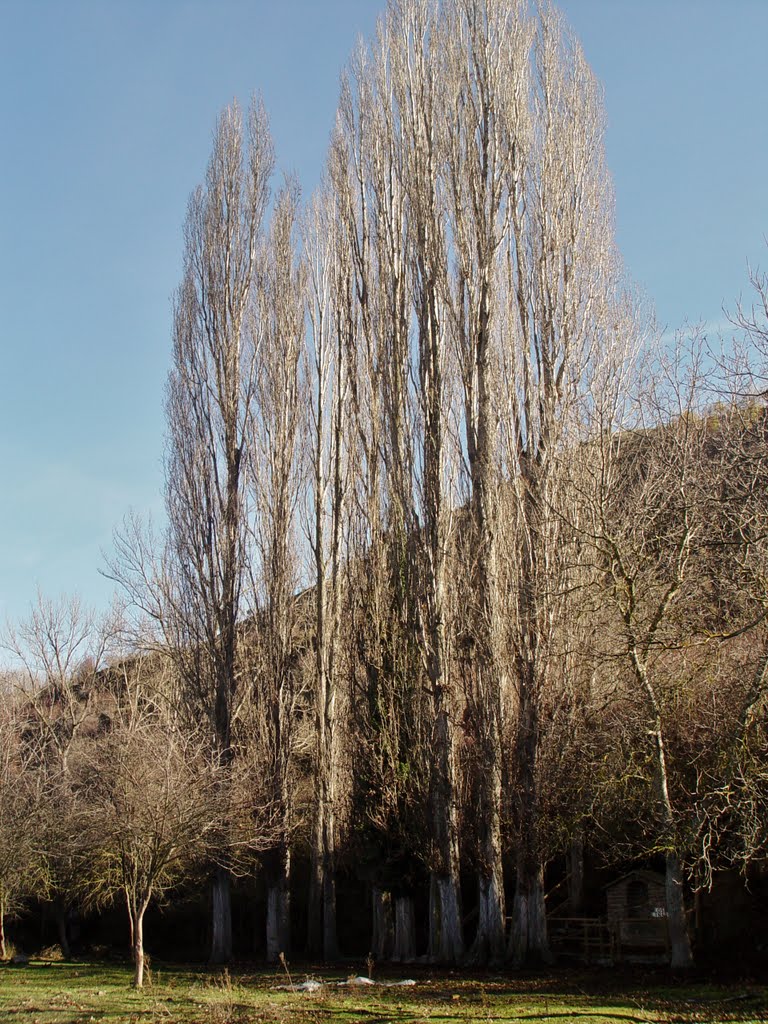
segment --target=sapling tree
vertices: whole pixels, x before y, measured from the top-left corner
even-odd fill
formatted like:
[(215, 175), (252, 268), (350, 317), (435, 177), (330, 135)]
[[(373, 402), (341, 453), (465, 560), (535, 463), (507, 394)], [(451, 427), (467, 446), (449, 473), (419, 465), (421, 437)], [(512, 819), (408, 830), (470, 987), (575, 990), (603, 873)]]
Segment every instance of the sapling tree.
[(120, 695), (108, 729), (82, 752), (78, 769), (79, 796), (82, 806), (81, 816), (89, 848), (90, 871), (88, 878), (89, 897), (99, 904), (122, 898), (127, 909), (134, 966), (134, 986), (142, 988), (145, 968), (144, 916), (152, 899), (160, 899), (210, 854), (209, 842), (221, 834), (226, 801), (222, 797), (222, 788), (229, 782), (220, 767), (211, 762), (201, 736), (185, 734), (174, 717), (147, 693)]

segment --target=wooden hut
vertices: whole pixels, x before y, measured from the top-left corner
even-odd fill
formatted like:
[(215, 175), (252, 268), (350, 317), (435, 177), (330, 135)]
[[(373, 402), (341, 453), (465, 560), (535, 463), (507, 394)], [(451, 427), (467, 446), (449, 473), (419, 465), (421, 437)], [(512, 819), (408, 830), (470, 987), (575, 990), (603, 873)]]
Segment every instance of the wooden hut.
[(669, 942), (664, 875), (650, 870), (637, 869), (630, 872), (605, 886), (606, 900), (606, 914), (613, 941), (614, 954), (617, 959), (630, 958), (666, 958), (669, 954)]

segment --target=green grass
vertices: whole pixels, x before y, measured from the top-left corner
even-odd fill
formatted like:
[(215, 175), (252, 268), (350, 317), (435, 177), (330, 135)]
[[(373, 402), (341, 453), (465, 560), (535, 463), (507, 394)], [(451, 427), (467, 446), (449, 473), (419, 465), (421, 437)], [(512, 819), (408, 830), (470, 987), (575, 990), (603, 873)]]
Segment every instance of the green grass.
[[(316, 993), (283, 991), (276, 987), (288, 983), (285, 975), (267, 971), (218, 972), (156, 966), (143, 993), (132, 990), (130, 965), (34, 961), (24, 968), (0, 964), (0, 1021), (24, 1024), (243, 1024), (250, 1021), (277, 1024), (423, 1024), (467, 1024), (471, 1022), (572, 1022), (576, 1024), (697, 1024), (768, 1021), (768, 988), (756, 985), (675, 984), (602, 972), (556, 972), (541, 976), (467, 974), (415, 968), (416, 987), (369, 988), (337, 987), (340, 974), (322, 973), (331, 983)], [(305, 975), (294, 972), (294, 982), (303, 982)]]

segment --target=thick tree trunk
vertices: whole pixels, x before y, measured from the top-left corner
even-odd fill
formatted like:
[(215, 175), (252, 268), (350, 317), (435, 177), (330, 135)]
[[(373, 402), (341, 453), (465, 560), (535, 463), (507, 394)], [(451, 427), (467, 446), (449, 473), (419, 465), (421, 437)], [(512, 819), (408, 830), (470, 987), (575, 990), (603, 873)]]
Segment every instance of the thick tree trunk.
[[(684, 903), (682, 870), (677, 854), (673, 850), (666, 855), (665, 896), (670, 944), (671, 966), (678, 968), (689, 968), (694, 964)], [(636, 656), (635, 667), (653, 709), (653, 733), (655, 742), (656, 784), (669, 840), (675, 841), (675, 813), (669, 783), (664, 732), (654, 690), (645, 668)]]
[(501, 876), (499, 857), (499, 868), (488, 875), (481, 871), (478, 875), (478, 921), (477, 930), (470, 957), (473, 962), (497, 964), (503, 960), (505, 953), (505, 926), (503, 880)]
[(308, 938), (307, 947), (309, 955), (315, 957), (322, 955), (324, 961), (335, 961), (338, 957), (336, 905), (335, 870), (335, 825), (333, 813), (333, 796), (330, 781), (327, 777), (331, 768), (327, 765), (320, 765), (319, 795), (313, 839), (308, 914)]
[[(538, 699), (541, 685), (542, 659), (534, 581), (522, 580), (521, 614), (525, 627), (522, 633), (524, 653), (518, 654), (517, 671), (519, 702), (515, 751), (517, 792), (516, 797), (518, 833), (518, 846), (516, 868), (516, 883), (508, 948), (508, 954), (515, 965), (550, 963), (552, 959), (548, 944), (544, 892), (544, 872), (540, 849), (539, 820), (540, 811), (538, 789), (537, 766), (539, 743)], [(528, 509), (528, 522), (536, 523), (535, 505)], [(530, 565), (527, 572), (534, 573)]]
[(416, 955), (415, 944), (415, 920), (413, 896), (406, 894), (395, 897), (395, 921), (394, 944), (392, 955), (392, 960), (405, 963), (413, 961)]
[(464, 947), (461, 923), (459, 865), (458, 820), (456, 803), (453, 740), (449, 717), (445, 708), (439, 708), (436, 715), (434, 735), (435, 765), (432, 783), (432, 820), (439, 866), (432, 870), (430, 888), (430, 955), (433, 961), (443, 963), (458, 963), (464, 956)]
[(512, 916), (512, 925), (508, 946), (508, 954), (515, 965), (549, 963), (551, 959), (548, 943), (544, 894), (544, 873), (538, 846), (538, 821), (539, 809), (536, 770), (538, 743), (538, 721), (534, 663), (530, 661), (521, 663), (519, 674), (521, 696), (518, 717), (516, 752), (518, 779), (517, 805), (518, 809), (519, 843), (516, 868), (516, 883)]
[(215, 964), (226, 963), (232, 959), (233, 948), (232, 943), (231, 896), (231, 881), (229, 873), (224, 868), (218, 867), (215, 872), (212, 881), (212, 927), (210, 961)]
[(323, 879), (323, 957), (326, 962), (332, 962), (338, 959), (335, 874), (332, 861), (332, 848), (330, 843), (326, 843), (325, 850), (325, 861)]
[(371, 944), (371, 952), (375, 960), (380, 962), (389, 959), (393, 956), (394, 942), (395, 944), (391, 894), (377, 887), (373, 887), (372, 894), (372, 910), (373, 924)]
[(666, 855), (666, 900), (671, 956), (671, 966), (677, 968), (690, 968), (693, 964), (693, 958), (684, 903), (682, 870), (678, 857), (672, 853)]
[(286, 847), (276, 852), (275, 864), (269, 875), (267, 890), (266, 949), (268, 962), (277, 962), (281, 953), (288, 955), (290, 951), (290, 852)]
[(521, 854), (518, 856), (516, 884), (513, 907), (512, 928), (509, 939), (508, 953), (514, 965), (550, 963), (552, 959), (548, 943), (544, 893), (544, 874), (541, 864), (532, 863)]
[(432, 871), (430, 882), (430, 923), (429, 956), (432, 961), (438, 963), (459, 963), (463, 957), (464, 949), (462, 933), (458, 878), (440, 875)]
[(478, 871), (478, 924), (475, 938), (469, 958), (476, 963), (499, 963), (505, 956), (505, 904), (502, 859), (500, 810), (502, 785), (500, 759), (500, 748), (496, 747), (484, 760), (477, 826), (480, 834), (478, 854), (480, 859)]

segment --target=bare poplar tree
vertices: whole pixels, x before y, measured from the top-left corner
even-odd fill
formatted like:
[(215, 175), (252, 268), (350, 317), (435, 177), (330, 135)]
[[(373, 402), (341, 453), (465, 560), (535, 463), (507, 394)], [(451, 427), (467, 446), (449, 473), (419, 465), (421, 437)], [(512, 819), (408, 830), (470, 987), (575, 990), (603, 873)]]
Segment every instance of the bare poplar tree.
[(335, 874), (337, 781), (339, 752), (340, 655), (343, 572), (343, 527), (348, 488), (348, 459), (344, 448), (348, 441), (348, 362), (354, 325), (349, 252), (343, 248), (338, 206), (332, 190), (326, 186), (317, 196), (305, 222), (304, 247), (308, 276), (308, 307), (311, 330), (308, 337), (308, 362), (310, 386), (308, 451), (312, 474), (311, 507), (306, 518), (312, 556), (314, 596), (313, 632), (315, 639), (314, 688), (316, 748), (315, 755), (315, 815), (312, 834), (311, 871), (308, 913), (308, 951), (329, 961), (337, 957)]
[[(375, 53), (359, 48), (344, 79), (331, 173), (352, 264), (354, 312), (349, 354), (350, 444), (354, 451), (355, 515), (350, 525), (352, 549), (358, 569), (347, 574), (345, 602), (347, 629), (359, 675), (353, 691), (351, 709), (356, 748), (366, 770), (356, 774), (358, 810), (365, 817), (367, 842), (382, 851), (374, 871), (374, 893), (389, 887), (394, 904), (392, 954), (407, 959), (414, 955), (413, 863), (434, 861), (426, 803), (431, 771), (425, 698), (425, 664), (419, 626), (420, 571), (416, 554), (420, 550), (415, 465), (419, 459), (413, 332), (413, 271), (408, 249), (408, 196), (394, 72), (387, 57), (397, 40), (390, 21), (381, 20)], [(378, 909), (391, 905), (387, 895), (374, 896)], [(432, 944), (436, 949), (438, 916), (434, 915), (435, 934)]]
[(438, 960), (455, 961), (463, 957), (459, 873), (459, 818), (455, 727), (457, 694), (448, 674), (451, 658), (451, 622), (448, 593), (448, 559), (452, 516), (450, 410), (452, 384), (446, 310), (448, 243), (443, 191), (440, 179), (440, 117), (443, 98), (435, 68), (442, 25), (436, 3), (410, 2), (390, 6), (388, 29), (392, 75), (392, 94), (398, 114), (408, 229), (408, 265), (412, 281), (415, 363), (412, 370), (415, 382), (416, 435), (422, 440), (412, 462), (418, 467), (411, 517), (417, 524), (419, 575), (418, 581), (420, 629), (425, 670), (432, 702), (432, 736), (433, 767), (430, 797), (433, 840), (430, 928), (430, 952)]
[(250, 478), (254, 508), (253, 526), (256, 558), (253, 566), (256, 609), (254, 626), (257, 636), (253, 677), (253, 698), (262, 715), (274, 807), (282, 825), (280, 839), (264, 857), (267, 877), (267, 955), (273, 960), (290, 948), (290, 835), (292, 816), (291, 767), (298, 684), (296, 662), (300, 640), (297, 592), (300, 584), (297, 533), (302, 471), (303, 416), (306, 399), (302, 360), (304, 342), (305, 272), (295, 255), (295, 235), (299, 198), (297, 185), (288, 183), (277, 196), (252, 318), (255, 350)]
[(479, 960), (503, 958), (505, 942), (505, 914), (501, 835), (502, 779), (502, 674), (504, 662), (499, 619), (497, 552), (498, 487), (503, 483), (498, 447), (499, 359), (498, 346), (502, 338), (499, 268), (501, 251), (510, 230), (507, 178), (517, 143), (514, 115), (525, 92), (531, 25), (525, 4), (459, 1), (443, 5), (448, 28), (441, 66), (445, 92), (443, 103), (446, 191), (452, 243), (452, 275), (450, 287), (450, 322), (457, 353), (463, 400), (462, 423), (469, 483), (470, 526), (462, 548), (471, 554), (469, 591), (474, 597), (464, 629), (464, 645), (472, 648), (468, 702), (478, 758), (478, 801), (477, 810), (478, 926), (472, 955)]
[(511, 672), (516, 698), (516, 719), (511, 770), (516, 841), (516, 878), (509, 951), (516, 962), (548, 957), (540, 828), (539, 756), (542, 696), (552, 683), (553, 644), (565, 581), (558, 509), (566, 498), (558, 465), (561, 451), (579, 439), (579, 421), (595, 367), (615, 342), (617, 265), (613, 240), (612, 193), (603, 160), (603, 115), (599, 88), (579, 46), (556, 11), (545, 4), (535, 18), (527, 75), (509, 74), (504, 109), (511, 149), (506, 167), (510, 229), (501, 259), (505, 313), (500, 317), (502, 462), (509, 476), (512, 502), (504, 545), (515, 576), (508, 609)]
[[(192, 715), (204, 714), (209, 724), (213, 759), (225, 766), (231, 759), (232, 716), (239, 690), (238, 667), (239, 621), (243, 612), (243, 589), (249, 558), (248, 473), (256, 363), (248, 316), (253, 296), (255, 267), (273, 164), (273, 152), (266, 115), (260, 103), (253, 103), (245, 123), (236, 105), (224, 111), (217, 124), (205, 182), (190, 198), (185, 231), (184, 275), (175, 303), (173, 362), (167, 389), (168, 450), (166, 464), (166, 501), (169, 524), (166, 561), (156, 610), (169, 647), (177, 653), (185, 699)], [(230, 882), (226, 871), (220, 867), (213, 878), (212, 961), (223, 961), (231, 956)]]

